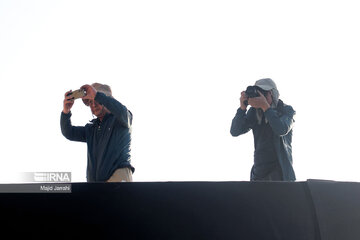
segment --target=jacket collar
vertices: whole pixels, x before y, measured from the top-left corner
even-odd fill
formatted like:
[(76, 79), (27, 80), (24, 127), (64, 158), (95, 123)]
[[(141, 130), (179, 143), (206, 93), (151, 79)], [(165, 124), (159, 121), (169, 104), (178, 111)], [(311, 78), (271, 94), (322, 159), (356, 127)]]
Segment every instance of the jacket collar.
[(100, 121), (100, 119), (99, 118), (95, 118), (89, 121), (91, 122), (95, 125), (97, 126), (101, 124), (101, 122), (104, 122), (105, 121), (109, 118), (110, 114), (111, 113), (106, 113), (102, 121)]

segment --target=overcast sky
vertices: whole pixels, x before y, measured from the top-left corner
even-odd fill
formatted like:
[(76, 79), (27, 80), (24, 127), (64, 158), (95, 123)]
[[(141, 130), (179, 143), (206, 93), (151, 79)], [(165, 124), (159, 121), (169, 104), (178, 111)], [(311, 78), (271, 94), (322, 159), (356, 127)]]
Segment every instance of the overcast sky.
[[(277, 84), (281, 99), (296, 110), (293, 138), (293, 150), (294, 168), (299, 181), (310, 179), (324, 179), (344, 181), (359, 181), (359, 126), (358, 95), (360, 57), (359, 8), (356, 1), (255, 1), (88, 1), (34, 1), (0, 0), (0, 51), (1, 147), (0, 168), (1, 182), (13, 181), (15, 175), (20, 172), (66, 171), (72, 173), (72, 182), (86, 182), (86, 144), (67, 141), (62, 135), (60, 129), (60, 117), (64, 92), (94, 82), (105, 83), (112, 87), (114, 97), (130, 109), (134, 115), (132, 140), (132, 163), (135, 168), (134, 181), (248, 181), (253, 160), (253, 137), (251, 132), (235, 138), (230, 135), (231, 121), (239, 106), (240, 92), (260, 78), (271, 77)], [(84, 125), (93, 118), (90, 109), (77, 100), (72, 110), (74, 125)]]

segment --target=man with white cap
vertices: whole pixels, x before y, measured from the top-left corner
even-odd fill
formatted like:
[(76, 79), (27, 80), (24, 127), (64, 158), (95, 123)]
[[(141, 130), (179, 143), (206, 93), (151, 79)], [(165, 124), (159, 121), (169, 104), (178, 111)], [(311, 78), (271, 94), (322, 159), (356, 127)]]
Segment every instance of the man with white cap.
[(90, 107), (92, 114), (97, 117), (83, 127), (72, 126), (71, 121), (71, 109), (74, 103), (74, 99), (71, 90), (66, 93), (63, 105), (63, 110), (61, 114), (61, 122), (60, 120), (62, 134), (68, 139), (74, 141), (86, 142), (88, 151), (87, 178), (87, 182), (131, 182), (134, 168), (131, 164), (130, 148), (131, 142), (131, 136), (132, 114), (129, 110), (112, 96), (111, 88), (107, 85), (96, 83), (90, 85), (85, 85), (81, 87), (87, 93), (82, 98), (84, 104)]
[[(240, 107), (232, 121), (231, 130), (231, 135), (235, 137), (246, 133), (252, 129), (254, 138), (254, 164), (251, 171), (250, 181), (295, 181), (296, 179), (292, 164), (292, 132), (295, 112), (292, 107), (283, 103), (279, 98), (279, 93), (275, 82), (269, 78), (257, 80), (254, 87), (258, 95), (257, 97), (247, 95), (245, 91), (241, 92)], [(247, 111), (248, 105), (252, 107)]]

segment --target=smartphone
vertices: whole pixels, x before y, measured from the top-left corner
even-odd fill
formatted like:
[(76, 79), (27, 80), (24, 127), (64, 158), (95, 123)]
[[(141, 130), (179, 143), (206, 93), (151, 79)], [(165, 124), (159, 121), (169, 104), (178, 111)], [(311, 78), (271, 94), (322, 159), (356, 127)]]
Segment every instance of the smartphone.
[(86, 91), (83, 89), (80, 89), (73, 91), (67, 94), (67, 96), (72, 96), (73, 98), (73, 100), (84, 97), (85, 95), (86, 97)]

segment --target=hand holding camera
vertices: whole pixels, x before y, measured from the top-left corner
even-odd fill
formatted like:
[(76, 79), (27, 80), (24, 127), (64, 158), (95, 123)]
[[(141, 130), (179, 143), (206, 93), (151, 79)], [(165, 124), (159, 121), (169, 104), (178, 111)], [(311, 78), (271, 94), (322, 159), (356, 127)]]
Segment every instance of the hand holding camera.
[(244, 111), (248, 105), (250, 105), (255, 108), (260, 108), (264, 110), (265, 111), (269, 106), (268, 102), (265, 96), (267, 95), (267, 91), (264, 90), (259, 87), (255, 86), (248, 86), (246, 90), (246, 91), (241, 93), (241, 107)]
[(87, 95), (87, 91), (85, 89), (81, 88), (80, 89), (73, 91), (71, 90), (65, 93), (65, 98), (63, 102), (63, 112), (66, 114), (68, 114), (70, 111), (74, 103), (74, 100), (81, 98), (83, 98)]
[(67, 115), (70, 111), (74, 103), (74, 100), (81, 98), (86, 106), (89, 106), (91, 101), (94, 101), (94, 99), (97, 93), (97, 91), (93, 86), (89, 85), (85, 84), (87, 85), (83, 85), (80, 89), (73, 91), (71, 90), (65, 93), (65, 98), (63, 102), (63, 112)]
[(83, 89), (77, 89), (79, 90), (71, 91), (71, 90), (68, 92), (67, 92), (66, 96), (70, 98), (71, 99), (75, 100), (76, 99), (81, 98), (85, 96), (86, 96), (86, 91)]
[(74, 101), (75, 97), (71, 94), (73, 94), (73, 91), (71, 90), (65, 93), (65, 97), (63, 103), (63, 113), (68, 114), (70, 111), (74, 103)]
[(80, 89), (84, 90), (86, 93), (86, 95), (82, 98), (85, 99), (94, 100), (94, 99), (96, 95), (97, 91), (93, 86), (86, 84), (87, 85), (83, 85)]
[(240, 108), (245, 111), (247, 107), (248, 103), (248, 96), (247, 96), (245, 91), (243, 91), (241, 92), (240, 103)]

